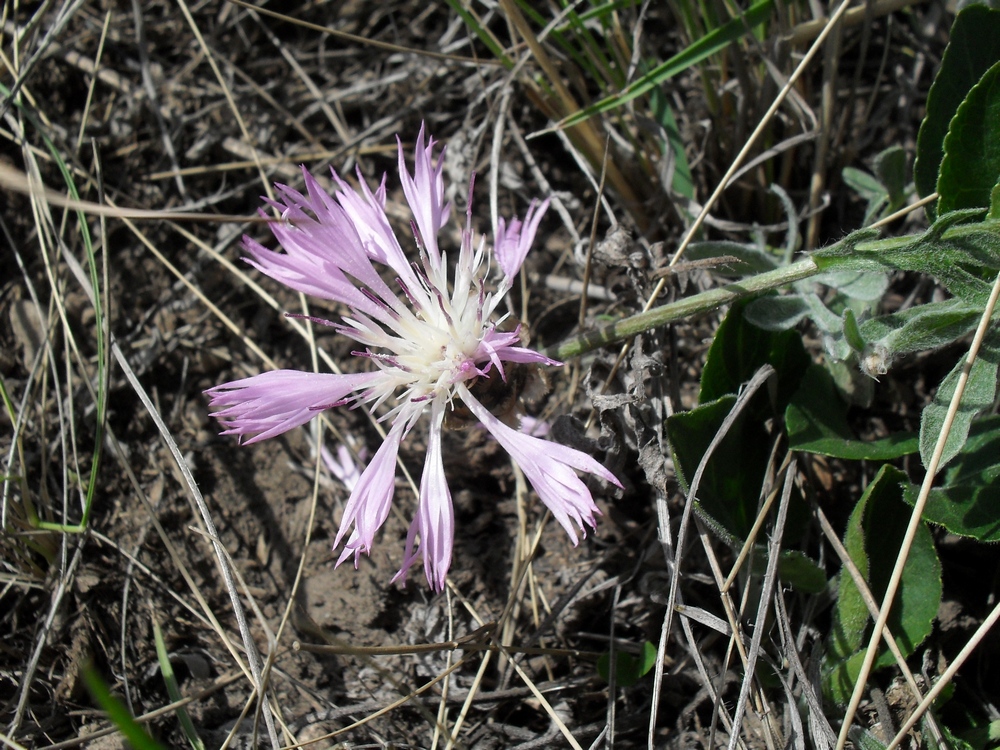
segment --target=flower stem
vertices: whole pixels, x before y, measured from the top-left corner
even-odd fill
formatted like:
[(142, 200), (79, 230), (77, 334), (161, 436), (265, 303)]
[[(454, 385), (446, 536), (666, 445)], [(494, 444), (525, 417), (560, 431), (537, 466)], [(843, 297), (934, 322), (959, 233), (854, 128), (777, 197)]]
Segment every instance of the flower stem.
[(790, 265), (660, 306), (605, 326), (584, 331), (544, 351), (544, 355), (560, 360), (576, 357), (602, 346), (631, 338), (644, 332), (672, 322), (708, 312), (741, 298), (780, 287), (817, 274), (821, 270), (810, 256)]

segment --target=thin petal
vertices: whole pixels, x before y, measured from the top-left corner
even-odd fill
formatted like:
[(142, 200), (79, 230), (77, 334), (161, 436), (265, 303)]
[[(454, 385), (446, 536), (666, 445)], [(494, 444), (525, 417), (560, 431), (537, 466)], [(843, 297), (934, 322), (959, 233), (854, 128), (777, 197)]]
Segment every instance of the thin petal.
[(252, 437), (244, 442), (250, 444), (281, 434), (312, 419), (322, 410), (341, 403), (351, 394), (366, 389), (383, 377), (380, 372), (341, 375), (303, 372), (291, 370), (278, 370), (219, 385), (205, 391), (210, 399), (210, 407), (217, 410), (212, 414), (226, 428), (222, 435), (233, 434)]
[(444, 153), (443, 149), (437, 160), (437, 166), (434, 165), (433, 150), (436, 144), (433, 138), (428, 138), (426, 148), (424, 144), (425, 129), (422, 123), (415, 143), (414, 160), (414, 173), (412, 177), (406, 168), (406, 162), (401, 140), (397, 136), (398, 145), (398, 169), (404, 193), (413, 215), (423, 245), (433, 268), (440, 267), (441, 258), (437, 242), (437, 234), (450, 217), (451, 204), (444, 201), (444, 183), (443, 179)]
[(324, 444), (321, 449), (321, 457), (329, 471), (342, 482), (348, 491), (352, 491), (360, 479), (360, 472), (359, 467), (347, 446), (342, 444), (338, 446), (336, 458)]
[(550, 358), (536, 351), (520, 347), (505, 347), (497, 351), (498, 357), (503, 361), (528, 364), (532, 363), (550, 366), (562, 366), (562, 362)]
[[(441, 441), (444, 406), (436, 403), (433, 411), (424, 468), (421, 480), (419, 506), (408, 533), (402, 566), (392, 580), (405, 583), (408, 570), (422, 554), (427, 581), (435, 591), (441, 592), (444, 588), (452, 557), (454, 534), (454, 510), (451, 495), (444, 472)], [(414, 550), (415, 537), (420, 534), (420, 549)]]
[(585, 526), (596, 527), (595, 516), (600, 514), (589, 490), (574, 470), (591, 473), (621, 488), (620, 483), (612, 473), (592, 457), (580, 451), (519, 432), (504, 424), (475, 399), (464, 385), (459, 384), (456, 388), (463, 401), (519, 466), (543, 502), (576, 545), (578, 540), (576, 529), (585, 530)]
[(477, 360), (487, 356), (493, 361), (499, 360), (520, 363), (533, 363), (551, 366), (561, 366), (561, 362), (550, 358), (538, 352), (516, 345), (521, 342), (519, 330), (511, 331), (500, 331), (495, 328), (486, 332), (482, 337), (475, 356)]
[(332, 547), (337, 548), (347, 531), (353, 526), (353, 531), (338, 561), (338, 565), (353, 554), (356, 568), (362, 553), (369, 553), (376, 533), (384, 523), (388, 515), (395, 488), (395, 464), (400, 442), (406, 431), (402, 421), (397, 421), (394, 425), (362, 474), (348, 499), (339, 531)]
[(363, 310), (384, 321), (388, 320), (354, 283), (353, 278), (366, 285), (390, 307), (404, 309), (376, 272), (349, 215), (326, 194), (311, 175), (303, 168), (303, 176), (309, 192), (309, 198), (284, 185), (275, 185), (283, 202), (271, 202), (272, 206), (282, 211), (283, 221), (271, 223), (271, 229), (285, 253), (270, 250), (249, 237), (244, 237), (243, 246), (250, 256), (244, 259), (263, 273), (298, 291), (320, 298), (333, 300)]
[(374, 194), (359, 173), (361, 195), (334, 172), (333, 175), (338, 184), (337, 199), (349, 217), (369, 258), (391, 268), (406, 281), (416, 281), (408, 261), (392, 229), (384, 208), (384, 179), (379, 189)]
[(515, 216), (508, 225), (503, 219), (499, 220), (495, 233), (494, 254), (506, 278), (511, 279), (516, 275), (533, 243), (539, 224), (549, 205), (549, 199), (542, 202), (532, 201), (522, 223)]

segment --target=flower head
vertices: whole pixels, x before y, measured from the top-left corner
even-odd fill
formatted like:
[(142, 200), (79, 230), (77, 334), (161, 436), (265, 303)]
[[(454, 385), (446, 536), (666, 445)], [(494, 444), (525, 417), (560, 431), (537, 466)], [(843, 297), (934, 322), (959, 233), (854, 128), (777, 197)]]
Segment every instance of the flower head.
[[(606, 468), (587, 454), (518, 431), (500, 421), (476, 395), (476, 384), (495, 377), (506, 383), (510, 366), (560, 364), (522, 345), (519, 329), (503, 330), (505, 318), (498, 310), (530, 248), (548, 202), (532, 202), (523, 221), (498, 222), (492, 252), (482, 236), (476, 242), (471, 225), (471, 184), (462, 241), (452, 265), (438, 245), (438, 234), (450, 219), (451, 205), (445, 202), (441, 158), (433, 159), (434, 143), (421, 129), (416, 141), (414, 173), (409, 173), (399, 144), (399, 177), (413, 216), (411, 227), (419, 249), (419, 263), (410, 263), (387, 219), (385, 177), (373, 192), (358, 171), (360, 190), (355, 190), (334, 171), (335, 192), (331, 197), (303, 167), (305, 193), (277, 184), (278, 201), (267, 201), (281, 212), (282, 221), (270, 225), (284, 252), (273, 251), (244, 236), (248, 264), (299, 292), (340, 303), (348, 310), (333, 327), (361, 345), (354, 355), (371, 361), (370, 372), (342, 375), (280, 370), (216, 386), (206, 391), (226, 434), (237, 434), (250, 443), (272, 437), (307, 422), (321, 411), (335, 406), (367, 404), (372, 411), (390, 403), (381, 419), (391, 424), (386, 438), (352, 488), (334, 548), (346, 540), (338, 563), (370, 551), (375, 535), (387, 518), (394, 492), (396, 456), (401, 442), (423, 415), (428, 417), (427, 453), (419, 490), (419, 505), (408, 534), (402, 567), (393, 580), (404, 580), (409, 568), (422, 556), (427, 579), (435, 590), (443, 589), (452, 554), (455, 517), (442, 459), (442, 435), (448, 414), (461, 404), (481, 422), (520, 466), (542, 500), (574, 541), (599, 512), (578, 470), (621, 486)], [(393, 285), (384, 280), (379, 267), (391, 269)], [(493, 288), (486, 284), (491, 270), (499, 271)]]

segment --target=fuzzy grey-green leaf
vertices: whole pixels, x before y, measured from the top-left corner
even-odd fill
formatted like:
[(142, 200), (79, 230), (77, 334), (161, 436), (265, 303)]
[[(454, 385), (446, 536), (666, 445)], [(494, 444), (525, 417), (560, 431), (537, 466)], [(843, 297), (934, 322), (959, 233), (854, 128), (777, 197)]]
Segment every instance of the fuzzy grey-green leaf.
[[(979, 355), (972, 366), (961, 402), (948, 434), (939, 466), (943, 467), (961, 451), (965, 444), (973, 421), (977, 414), (992, 405), (997, 391), (998, 364), (1000, 360), (1000, 335), (992, 331), (983, 342)], [(943, 429), (946, 415), (965, 363), (964, 356), (941, 383), (933, 400), (924, 410), (921, 416), (920, 439), (920, 451), (925, 468), (929, 463)]]

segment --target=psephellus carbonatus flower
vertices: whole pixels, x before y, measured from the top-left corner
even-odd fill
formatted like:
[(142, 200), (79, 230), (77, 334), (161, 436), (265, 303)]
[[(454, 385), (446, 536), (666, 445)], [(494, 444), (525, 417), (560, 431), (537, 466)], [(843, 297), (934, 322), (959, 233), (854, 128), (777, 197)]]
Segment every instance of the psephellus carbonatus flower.
[[(588, 488), (575, 472), (589, 473), (621, 487), (614, 475), (588, 454), (517, 431), (491, 412), (490, 391), (524, 366), (561, 364), (522, 345), (519, 324), (505, 331), (508, 316), (497, 312), (528, 252), (549, 201), (532, 202), (523, 220), (498, 221), (491, 251), (484, 236), (476, 241), (471, 227), (472, 182), (461, 244), (453, 264), (438, 245), (438, 233), (450, 219), (451, 205), (444, 200), (443, 154), (433, 159), (434, 139), (425, 140), (423, 126), (416, 140), (414, 174), (407, 172), (401, 141), (398, 168), (403, 190), (413, 216), (411, 226), (419, 251), (419, 264), (409, 262), (385, 214), (386, 180), (373, 193), (358, 170), (360, 192), (333, 173), (336, 190), (331, 198), (303, 166), (305, 193), (277, 184), (278, 201), (266, 201), (282, 214), (270, 227), (285, 253), (270, 250), (247, 236), (243, 241), (250, 265), (296, 291), (342, 304), (348, 309), (339, 323), (320, 321), (362, 345), (353, 355), (368, 359), (373, 369), (352, 375), (279, 370), (223, 384), (206, 391), (226, 434), (240, 435), (248, 444), (279, 435), (336, 406), (367, 404), (372, 412), (390, 403), (380, 420), (392, 426), (350, 493), (334, 548), (350, 533), (337, 564), (370, 551), (375, 535), (387, 518), (394, 492), (396, 456), (401, 442), (423, 415), (428, 417), (427, 447), (416, 514), (408, 532), (402, 566), (393, 579), (405, 581), (407, 571), (422, 554), (426, 579), (435, 590), (442, 591), (451, 562), (454, 534), (454, 511), (442, 459), (442, 432), (458, 410), (481, 423), (506, 450), (575, 544), (600, 513)], [(379, 265), (392, 270), (395, 288), (379, 274)], [(486, 285), (491, 269), (499, 276), (495, 288)]]

